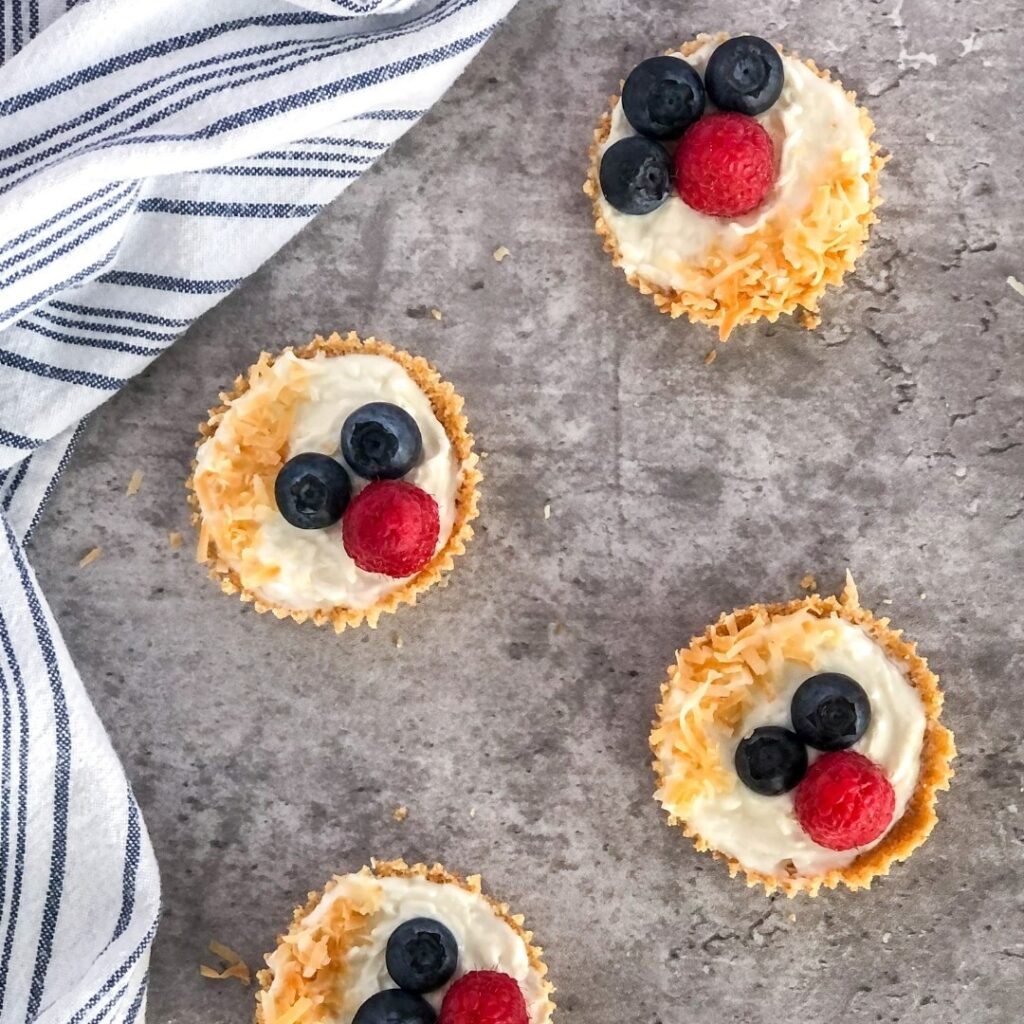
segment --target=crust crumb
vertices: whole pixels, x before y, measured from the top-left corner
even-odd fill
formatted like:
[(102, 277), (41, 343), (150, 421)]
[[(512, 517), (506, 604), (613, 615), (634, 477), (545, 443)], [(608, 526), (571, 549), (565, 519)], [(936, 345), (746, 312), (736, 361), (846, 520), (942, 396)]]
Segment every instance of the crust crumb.
[(168, 533), (168, 541), (172, 550), (178, 550), (182, 547), (183, 541), (182, 533), (173, 531)]
[(813, 330), (820, 326), (822, 319), (820, 315), (805, 309), (801, 316), (802, 325), (809, 330)]
[(396, 808), (393, 812), (392, 816), (395, 821), (400, 823), (405, 821), (408, 815), (408, 810), (404, 805)]
[(126, 495), (132, 497), (138, 494), (141, 488), (144, 477), (144, 472), (140, 469), (136, 469), (133, 473), (127, 486)]
[(703, 360), (705, 365), (710, 365), (716, 361), (717, 357), (717, 349), (711, 349), (705, 356)]
[(80, 559), (78, 564), (80, 568), (84, 568), (90, 565), (99, 559), (103, 553), (102, 547), (98, 546), (93, 548), (89, 551)]
[(496, 262), (500, 263), (507, 257), (511, 255), (510, 250), (503, 245), (497, 248), (493, 253), (493, 257)]
[(805, 590), (812, 591), (817, 589), (817, 582), (813, 574), (807, 573), (800, 581), (800, 587)]
[(430, 313), (432, 318), (438, 321), (442, 320), (443, 315), (440, 309), (436, 308), (431, 308)]

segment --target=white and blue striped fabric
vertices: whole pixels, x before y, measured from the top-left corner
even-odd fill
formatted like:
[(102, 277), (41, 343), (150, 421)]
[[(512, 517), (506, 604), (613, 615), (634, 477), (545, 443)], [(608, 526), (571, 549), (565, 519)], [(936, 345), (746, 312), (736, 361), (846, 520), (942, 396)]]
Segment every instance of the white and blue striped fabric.
[(92, 1024), (143, 1019), (149, 951), (159, 917), (159, 880), (153, 852), (129, 784), (91, 706), (23, 550), (86, 415), (160, 354), (193, 320), (223, 297), (365, 170), (442, 95), (515, 2), (507, 0), (0, 0), (0, 692), (3, 720), (0, 803), (0, 1021)]

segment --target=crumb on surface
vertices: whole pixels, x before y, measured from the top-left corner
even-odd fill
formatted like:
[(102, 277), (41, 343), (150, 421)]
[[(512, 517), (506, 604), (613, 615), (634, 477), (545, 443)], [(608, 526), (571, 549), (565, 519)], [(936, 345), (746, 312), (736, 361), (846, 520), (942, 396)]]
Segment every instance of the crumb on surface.
[(140, 469), (135, 469), (132, 475), (127, 486), (126, 495), (132, 497), (138, 494), (141, 488), (144, 477), (144, 472)]
[(430, 308), (430, 314), (433, 319), (440, 321), (443, 315), (440, 309), (436, 308)]
[(403, 641), (400, 635), (396, 634), (394, 637), (394, 646), (397, 648), (401, 648), (403, 645)]
[(476, 814), (476, 808), (472, 807), (469, 812), (470, 819), (471, 818), (475, 818)]
[(565, 624), (560, 621), (556, 621), (553, 625), (553, 631), (554, 635), (560, 635), (565, 632), (567, 628)]
[(795, 913), (791, 913), (788, 915), (788, 919), (790, 923), (795, 923), (797, 919), (797, 918)]
[(494, 250), (493, 257), (496, 262), (500, 263), (507, 257), (511, 255), (510, 250), (503, 245)]
[(802, 589), (810, 591), (817, 589), (817, 582), (815, 576), (808, 572), (800, 581), (800, 585)]
[(247, 986), (252, 982), (249, 967), (233, 949), (215, 940), (211, 940), (208, 946), (210, 952), (226, 965), (221, 971), (202, 963), (199, 968), (201, 976), (213, 980), (222, 980), (235, 979)]
[(705, 356), (703, 360), (705, 365), (710, 365), (716, 361), (717, 355), (717, 349), (711, 349)]
[(168, 533), (168, 541), (172, 550), (178, 550), (182, 547), (183, 541), (182, 533), (173, 531)]
[(882, 934), (881, 940), (883, 944), (888, 944), (892, 936), (890, 932), (886, 932)]
[(885, 598), (880, 601), (884, 605), (891, 605), (893, 602), (891, 598)]
[(919, 599), (924, 601), (927, 597), (927, 596), (926, 592), (922, 591), (919, 595)]
[(801, 316), (801, 321), (804, 327), (809, 330), (816, 329), (822, 323), (821, 316), (808, 310), (804, 310)]
[(90, 565), (100, 558), (103, 552), (102, 547), (96, 546), (89, 551), (80, 559), (78, 564), (80, 568), (84, 568)]
[(489, 456), (489, 452), (484, 451), (480, 451), (482, 452), (479, 452), (479, 457), (481, 460), (485, 459)]
[(408, 815), (408, 809), (403, 805), (396, 808), (393, 812), (392, 817), (397, 822), (401, 822), (405, 821)]
[(1024, 297), (1024, 284), (1014, 276), (1010, 275), (1007, 279), (1007, 283), (1011, 289), (1020, 295)]
[(546, 520), (550, 519), (551, 513), (551, 507), (550, 503), (545, 503), (543, 510), (543, 518)]

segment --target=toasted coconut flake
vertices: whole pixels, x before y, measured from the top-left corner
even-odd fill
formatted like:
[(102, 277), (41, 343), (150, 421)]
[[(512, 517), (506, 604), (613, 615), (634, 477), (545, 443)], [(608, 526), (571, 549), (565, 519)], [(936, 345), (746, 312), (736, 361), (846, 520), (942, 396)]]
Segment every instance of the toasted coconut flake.
[(503, 245), (497, 248), (493, 253), (493, 257), (496, 262), (500, 263), (507, 257), (511, 255), (510, 250)]
[[(840, 598), (813, 595), (785, 604), (757, 605), (725, 614), (679, 653), (664, 685), (650, 739), (658, 787), (655, 795), (667, 812), (669, 825), (680, 825), (699, 851), (707, 851), (726, 863), (731, 877), (743, 873), (749, 886), (762, 886), (768, 895), (780, 890), (790, 897), (802, 892), (812, 896), (841, 884), (852, 890), (869, 887), (874, 877), (887, 874), (893, 863), (906, 859), (929, 835), (937, 820), (935, 809), (938, 791), (948, 789), (956, 750), (952, 733), (940, 721), (943, 698), (937, 678), (911, 642), (860, 605), (856, 585), (850, 572)], [(879, 844), (854, 859), (849, 865), (815, 876), (771, 876), (750, 869), (714, 848), (684, 821), (689, 806), (699, 794), (724, 791), (734, 780), (723, 772), (716, 744), (709, 743), (709, 733), (715, 724), (734, 729), (741, 720), (745, 695), (753, 686), (769, 691), (772, 659), (802, 660), (807, 654), (804, 632), (811, 623), (838, 617), (861, 627), (903, 668), (922, 701), (926, 721), (917, 786), (904, 813)], [(765, 643), (764, 632), (770, 622), (773, 634), (781, 632), (781, 642)], [(708, 706), (707, 697), (717, 691), (721, 696), (715, 707)]]
[(81, 569), (87, 567), (99, 559), (103, 553), (103, 547), (97, 546), (90, 550), (79, 560), (78, 564)]
[[(855, 174), (840, 157), (813, 192), (808, 209), (799, 218), (783, 213), (749, 236), (737, 251), (711, 251), (701, 263), (686, 268), (691, 277), (685, 290), (664, 289), (635, 273), (626, 272), (629, 283), (643, 294), (651, 295), (659, 310), (675, 318), (685, 315), (693, 322), (718, 327), (720, 340), (726, 341), (736, 327), (765, 318), (774, 323), (782, 314), (793, 314), (802, 306), (809, 316), (804, 326), (818, 326), (818, 303), (829, 285), (839, 286), (865, 248), (871, 225), (878, 221), (878, 175), (886, 161), (872, 137), (875, 126), (864, 108), (858, 108), (861, 126), (872, 151), (867, 173)], [(601, 149), (611, 131), (611, 115), (608, 111), (600, 118), (590, 150), (590, 170), (583, 190), (592, 202), (596, 230), (616, 267), (624, 264), (622, 255), (601, 211), (599, 177)], [(716, 37), (701, 35), (679, 48), (687, 56), (713, 38), (723, 40), (729, 37), (724, 32)], [(820, 77), (831, 82), (831, 74), (808, 59), (807, 66)], [(849, 92), (850, 101), (856, 103), (856, 94)], [(612, 96), (612, 110), (620, 98)], [(867, 201), (861, 197), (866, 182)]]
[(225, 963), (229, 965), (235, 965), (243, 962), (241, 957), (231, 948), (215, 940), (211, 940), (208, 946), (209, 951)]
[(807, 573), (800, 581), (800, 587), (805, 590), (812, 591), (817, 589), (817, 583), (815, 577), (812, 573)]
[(252, 982), (249, 968), (238, 954), (229, 947), (215, 940), (211, 940), (208, 946), (211, 953), (227, 965), (222, 971), (204, 964), (200, 965), (200, 973), (203, 977), (213, 980), (238, 980), (247, 986)]
[(130, 497), (137, 495), (141, 488), (144, 477), (144, 472), (140, 469), (136, 469), (133, 473), (127, 486), (126, 495)]

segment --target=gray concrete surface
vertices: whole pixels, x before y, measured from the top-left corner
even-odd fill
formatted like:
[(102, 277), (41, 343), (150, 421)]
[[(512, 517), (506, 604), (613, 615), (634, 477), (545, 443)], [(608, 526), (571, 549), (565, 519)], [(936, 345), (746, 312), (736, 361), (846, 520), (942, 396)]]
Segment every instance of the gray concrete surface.
[[(33, 557), (73, 653), (135, 785), (162, 864), (166, 911), (152, 960), (151, 1021), (214, 1024), (248, 1019), (251, 996), (235, 983), (203, 982), (196, 970), (211, 936), (234, 945), (255, 964), (306, 890), (374, 855), (438, 859), (484, 879), (526, 914), (547, 950), (564, 1024), (821, 1021), (1000, 1022), (1019, 1019), (1024, 959), (1024, 782), (1020, 592), (1024, 533), (1024, 301), (1006, 286), (1008, 273), (1024, 278), (1019, 0), (692, 2), (524, 0), (448, 98), (361, 182), (94, 418), (36, 536)], [(834, 589), (851, 565), (867, 602), (888, 607), (940, 671), (962, 755), (933, 840), (871, 892), (789, 902), (748, 891), (665, 826), (653, 799), (645, 740), (659, 681), (674, 649), (726, 606), (795, 595), (805, 571)], [(826, 326), (811, 335), (789, 322), (741, 332), (708, 368), (709, 333), (659, 316), (602, 256), (580, 188), (591, 125), (620, 75), (639, 59), (695, 31), (723, 26), (758, 31), (821, 60), (867, 97), (892, 158), (883, 221), (855, 280), (824, 303)], [(335, 636), (260, 617), (220, 594), (166, 532), (188, 529), (183, 489), (195, 424), (209, 399), (261, 350), (353, 325), (433, 358), (464, 392), (488, 470), (480, 534), (447, 588), (371, 631)], [(107, 555), (84, 571), (76, 560), (96, 543)], [(134, 468), (147, 474), (136, 499), (123, 496)], [(513, 255), (499, 266), (490, 253), (503, 243)]]

